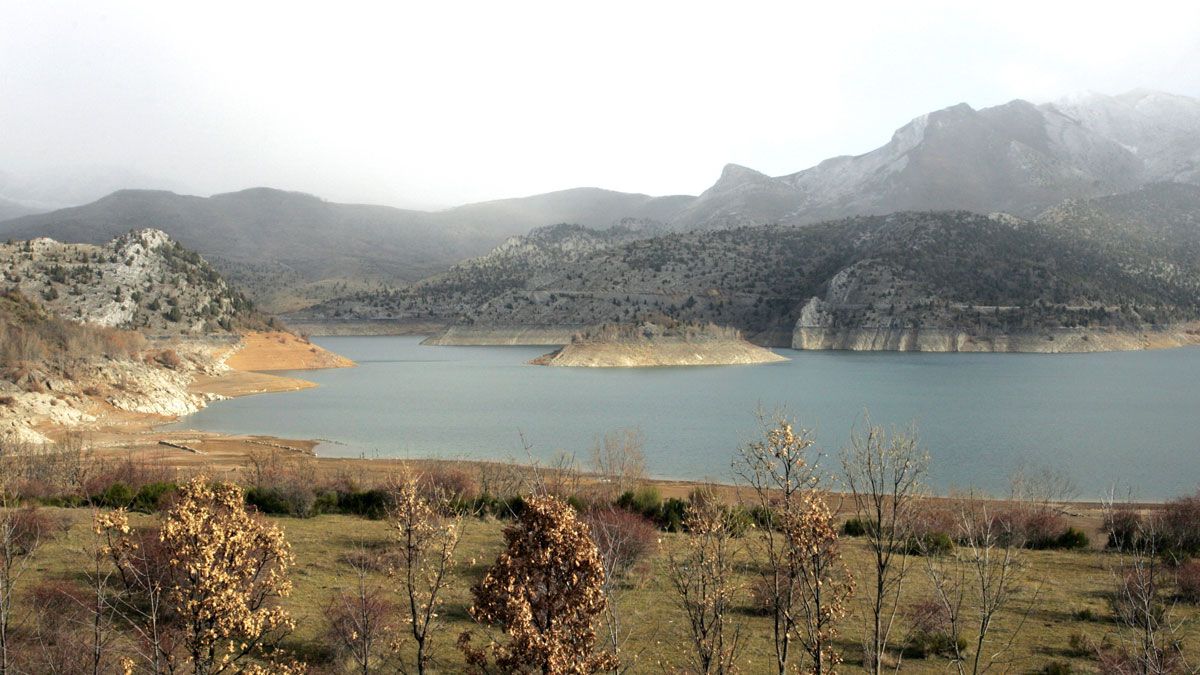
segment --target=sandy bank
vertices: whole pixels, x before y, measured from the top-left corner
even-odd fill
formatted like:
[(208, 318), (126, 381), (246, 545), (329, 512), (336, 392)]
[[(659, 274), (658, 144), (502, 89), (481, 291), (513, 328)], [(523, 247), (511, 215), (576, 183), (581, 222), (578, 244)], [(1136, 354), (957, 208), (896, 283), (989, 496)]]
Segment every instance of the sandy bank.
[(642, 367), (740, 365), (780, 362), (787, 359), (769, 350), (742, 340), (705, 340), (691, 341), (664, 339), (653, 340), (596, 342), (574, 342), (530, 362), (536, 365), (575, 367)]
[(250, 371), (299, 370), (350, 367), (355, 365), (353, 361), (318, 346), (289, 333), (277, 332), (266, 333), (254, 332), (243, 336), (241, 348), (226, 359), (225, 364), (234, 370)]

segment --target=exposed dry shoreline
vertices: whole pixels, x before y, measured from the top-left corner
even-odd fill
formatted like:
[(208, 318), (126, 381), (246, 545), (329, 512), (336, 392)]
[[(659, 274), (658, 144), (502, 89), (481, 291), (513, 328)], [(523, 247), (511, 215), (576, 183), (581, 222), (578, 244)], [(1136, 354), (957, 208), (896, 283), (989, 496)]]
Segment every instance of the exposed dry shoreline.
[(590, 367), (595, 368), (742, 365), (788, 361), (785, 357), (740, 339), (718, 339), (689, 341), (680, 339), (659, 338), (651, 340), (627, 340), (574, 342), (530, 362), (536, 365), (567, 367)]
[(971, 333), (960, 330), (932, 328), (857, 327), (849, 328), (798, 325), (793, 336), (793, 348), (804, 350), (960, 352), (1078, 353), (1158, 349), (1200, 345), (1200, 326), (1188, 325), (1138, 330), (1110, 329), (1053, 329), (1033, 330), (1022, 333)]
[[(1087, 329), (1064, 328), (1031, 330), (1019, 333), (1000, 333), (978, 332), (947, 328), (901, 328), (885, 326), (838, 327), (819, 325), (804, 325), (799, 321), (790, 334), (784, 329), (755, 336), (751, 343), (768, 347), (785, 347), (801, 350), (957, 352), (976, 353), (1079, 353), (1160, 349), (1200, 345), (1200, 323), (1139, 329), (1093, 328)], [(390, 331), (381, 325), (361, 334), (389, 334), (430, 335), (421, 344), (441, 346), (561, 346), (570, 344), (573, 335), (583, 327), (574, 325), (552, 326), (452, 326), (443, 329), (431, 324), (424, 330), (409, 331), (407, 325)], [(312, 335), (348, 335), (340, 325), (331, 325), (324, 330), (313, 327)]]
[[(81, 433), (93, 444), (105, 446), (129, 443), (154, 445), (177, 434), (158, 431), (157, 427), (222, 399), (261, 393), (294, 391), (316, 386), (306, 380), (263, 372), (269, 370), (296, 370), (354, 366), (351, 361), (289, 333), (247, 333), (235, 346), (197, 341), (175, 345), (186, 356), (181, 359), (183, 365), (173, 370), (149, 369), (137, 377), (154, 379), (140, 396), (147, 399), (137, 405), (122, 402), (115, 406), (111, 394), (81, 399), (72, 405), (77, 414), (72, 417), (61, 415), (39, 415), (25, 422), (44, 438), (59, 440), (72, 433)], [(67, 410), (61, 403), (53, 409)]]

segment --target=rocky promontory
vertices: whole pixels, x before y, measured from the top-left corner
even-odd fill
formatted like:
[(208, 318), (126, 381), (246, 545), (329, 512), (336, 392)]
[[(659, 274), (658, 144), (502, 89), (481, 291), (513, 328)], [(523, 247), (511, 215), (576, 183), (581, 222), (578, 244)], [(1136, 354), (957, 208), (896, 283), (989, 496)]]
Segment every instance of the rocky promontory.
[(736, 330), (712, 325), (646, 322), (636, 325), (607, 325), (574, 336), (570, 343), (555, 351), (530, 362), (536, 365), (579, 367), (641, 367), (739, 365), (777, 362), (788, 360), (765, 348), (749, 343)]

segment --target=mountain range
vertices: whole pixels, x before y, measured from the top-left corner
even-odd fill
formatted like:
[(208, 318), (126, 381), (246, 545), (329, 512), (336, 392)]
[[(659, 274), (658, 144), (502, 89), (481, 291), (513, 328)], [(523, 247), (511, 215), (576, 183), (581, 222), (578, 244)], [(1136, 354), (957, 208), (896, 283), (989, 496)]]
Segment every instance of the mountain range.
[(905, 211), (962, 210), (980, 213), (1005, 212), (1027, 220), (1067, 200), (1126, 193), (1152, 183), (1200, 181), (1200, 100), (1161, 92), (1135, 91), (1117, 96), (1091, 94), (1038, 105), (1021, 100), (978, 110), (962, 103), (915, 118), (897, 130), (888, 143), (866, 154), (831, 158), (798, 173), (772, 177), (742, 166), (727, 165), (714, 185), (697, 196), (655, 197), (587, 188), (475, 204), (434, 212), (326, 202), (310, 195), (260, 188), (203, 198), (158, 191), (120, 191), (86, 205), (0, 222), (0, 238), (46, 236), (67, 241), (100, 243), (132, 228), (157, 227), (200, 253), (268, 310), (289, 311), (349, 294), (409, 283), (439, 272), (541, 226), (568, 222), (596, 232), (619, 224), (624, 238), (759, 225), (807, 225), (824, 221)]
[[(467, 330), (504, 333), (514, 327), (558, 327), (563, 335), (592, 324), (637, 322), (662, 314), (685, 321), (733, 325), (762, 345), (811, 347), (849, 345), (867, 332), (901, 341), (922, 331), (982, 342), (1000, 336), (1034, 335), (1052, 342), (1055, 331), (1120, 333), (1124, 345), (1138, 342), (1133, 333), (1200, 320), (1200, 186), (1158, 182), (1121, 195), (1065, 201), (1030, 220), (1003, 213), (984, 215), (966, 211), (905, 211), (879, 216), (857, 216), (804, 226), (774, 224), (633, 238), (621, 228), (597, 232), (566, 224), (544, 228), (412, 286), (391, 291), (358, 292), (311, 308), (297, 319), (312, 322), (379, 320), (445, 321)], [(1065, 349), (1061, 341), (1036, 350)], [(1074, 344), (1070, 350), (1086, 350), (1094, 345)]]

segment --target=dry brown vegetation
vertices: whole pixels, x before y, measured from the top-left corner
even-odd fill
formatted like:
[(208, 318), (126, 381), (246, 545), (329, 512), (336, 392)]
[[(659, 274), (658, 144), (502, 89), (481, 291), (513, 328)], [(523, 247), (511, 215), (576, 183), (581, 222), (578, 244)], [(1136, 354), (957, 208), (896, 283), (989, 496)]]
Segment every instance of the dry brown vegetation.
[[(239, 478), (246, 490), (214, 481), (182, 482), (207, 467), (186, 470), (133, 457), (98, 460), (78, 439), (56, 452), (5, 457), (0, 543), (7, 541), (0, 580), (0, 651), (10, 672), (108, 672), (130, 662), (135, 672), (206, 672), (303, 667), (311, 672), (517, 672), (535, 662), (543, 672), (844, 672), (862, 667), (870, 671), (1185, 673), (1195, 657), (1194, 556), (1200, 552), (1200, 498), (1185, 497), (1153, 509), (1112, 500), (1102, 521), (1082, 519), (1054, 496), (1070, 492), (1061, 477), (1026, 471), (1001, 500), (970, 494), (931, 499), (919, 486), (923, 455), (912, 434), (865, 427), (843, 456), (842, 498), (816, 479), (819, 458), (809, 433), (773, 416), (760, 440), (741, 449), (745, 492), (700, 488), (684, 499), (662, 499), (641, 475), (637, 434), (621, 432), (598, 444), (604, 476), (580, 473), (568, 457), (549, 466), (328, 463), (282, 448), (263, 445), (245, 470), (210, 475)], [(217, 573), (174, 563), (218, 550), (233, 566)], [(216, 605), (233, 617), (189, 643), (187, 626), (217, 619)], [(269, 574), (248, 578), (236, 562), (248, 560)], [(93, 509), (50, 509), (38, 504), (83, 505)], [(453, 638), (466, 632), (474, 636), (457, 649)], [(237, 529), (214, 539), (224, 522)]]
[(39, 364), (48, 364), (59, 369), (70, 363), (95, 357), (120, 358), (132, 356), (145, 348), (146, 340), (140, 333), (72, 322), (48, 314), (36, 303), (14, 290), (0, 292), (0, 367), (5, 368), (6, 378), (13, 382), (20, 379), (22, 371), (36, 370)]

